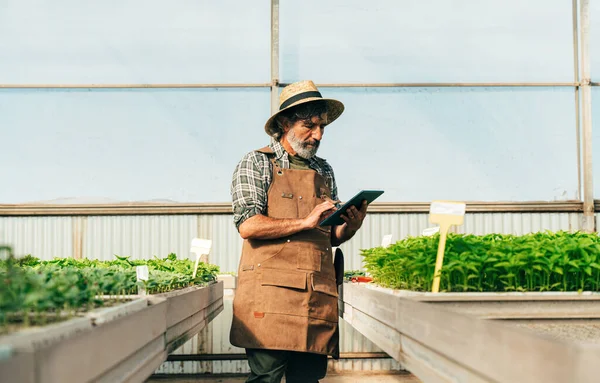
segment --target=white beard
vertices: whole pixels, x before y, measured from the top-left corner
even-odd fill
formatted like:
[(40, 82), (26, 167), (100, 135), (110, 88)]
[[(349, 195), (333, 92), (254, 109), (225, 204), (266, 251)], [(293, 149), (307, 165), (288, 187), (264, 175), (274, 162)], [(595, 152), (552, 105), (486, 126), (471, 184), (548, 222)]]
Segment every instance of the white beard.
[(307, 143), (297, 138), (294, 133), (293, 129), (288, 133), (287, 139), (291, 147), (292, 147), (299, 157), (306, 159), (311, 159), (317, 152), (321, 141), (316, 141), (316, 145), (309, 147)]

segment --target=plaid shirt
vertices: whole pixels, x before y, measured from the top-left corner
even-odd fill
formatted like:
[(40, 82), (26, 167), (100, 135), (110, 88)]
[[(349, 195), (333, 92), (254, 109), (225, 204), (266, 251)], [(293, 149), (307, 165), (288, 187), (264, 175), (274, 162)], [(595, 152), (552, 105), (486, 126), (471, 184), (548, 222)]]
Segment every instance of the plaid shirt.
[[(257, 214), (266, 214), (268, 188), (272, 180), (272, 164), (267, 155), (263, 153), (252, 151), (244, 156), (235, 168), (230, 189), (233, 204), (234, 222), (237, 228), (247, 219)], [(324, 159), (314, 156), (308, 160), (310, 167), (326, 178), (327, 183), (331, 190), (331, 197), (334, 201), (338, 199), (337, 188), (332, 167)], [(269, 146), (274, 152), (279, 165), (284, 169), (289, 169), (290, 165), (288, 153), (279, 142), (273, 140)]]

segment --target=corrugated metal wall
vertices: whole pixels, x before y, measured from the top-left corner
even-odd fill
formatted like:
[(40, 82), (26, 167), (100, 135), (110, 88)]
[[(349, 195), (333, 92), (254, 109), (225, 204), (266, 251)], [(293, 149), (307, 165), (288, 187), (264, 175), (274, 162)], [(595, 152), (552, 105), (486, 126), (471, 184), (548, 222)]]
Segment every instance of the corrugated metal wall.
[[(12, 245), (18, 255), (31, 254), (43, 259), (79, 256), (95, 259), (111, 259), (114, 254), (131, 256), (138, 259), (156, 256), (163, 257), (172, 252), (177, 253), (179, 257), (189, 257), (190, 240), (195, 237), (212, 239), (213, 247), (209, 261), (220, 266), (223, 272), (236, 271), (242, 243), (229, 214), (206, 214), (198, 215), (52, 217), (0, 217), (0, 242)], [(520, 234), (544, 230), (580, 230), (581, 215), (577, 213), (471, 213), (466, 215), (464, 225), (456, 231), (478, 234), (495, 232)], [(360, 249), (368, 248), (379, 245), (384, 234), (392, 234), (394, 241), (410, 236), (417, 236), (430, 225), (427, 213), (373, 213), (368, 216), (362, 228), (352, 240), (340, 247), (345, 252), (345, 270), (361, 269)], [(220, 354), (243, 353), (242, 349), (234, 347), (228, 341), (228, 333), (231, 320), (231, 300), (225, 299), (225, 309), (204, 331), (177, 350), (174, 354)], [(203, 372), (224, 373), (248, 372), (247, 362), (243, 360), (227, 360), (223, 361), (200, 361), (166, 362), (156, 372), (163, 373), (199, 373)], [(375, 345), (341, 320), (341, 352), (382, 352)], [(391, 359), (350, 359), (331, 362), (331, 370), (387, 370), (401, 368)]]
[(196, 237), (198, 232), (198, 215), (166, 215), (164, 216), (93, 216), (87, 218), (87, 226), (83, 235), (84, 249), (83, 256), (87, 258), (108, 260), (113, 259), (115, 254), (123, 256), (130, 256), (135, 259), (150, 258), (154, 256), (164, 257), (171, 253), (175, 253), (181, 257), (189, 257), (190, 240)]
[[(209, 262), (219, 265), (223, 272), (237, 271), (242, 242), (229, 214), (205, 214), (201, 215), (149, 215), (127, 216), (51, 217), (0, 217), (0, 241), (13, 246), (17, 254), (31, 254), (43, 259), (55, 257), (74, 257), (78, 252), (77, 246), (81, 246), (80, 256), (94, 259), (112, 259), (115, 254), (130, 256), (135, 259), (150, 258), (154, 256), (164, 257), (173, 251), (180, 257), (190, 257), (190, 240), (195, 237), (211, 239), (213, 243)], [(582, 216), (578, 213), (467, 213), (463, 227), (456, 228), (458, 232), (484, 234), (493, 232), (521, 234), (543, 230), (580, 230)], [(361, 267), (360, 249), (378, 246), (384, 234), (392, 234), (393, 241), (420, 234), (426, 228), (430, 226), (427, 213), (373, 213), (368, 215), (361, 229), (353, 239), (341, 246), (346, 258), (346, 269), (357, 269)]]
[(237, 272), (237, 269), (242, 247), (242, 240), (237, 231), (233, 223), (232, 216), (227, 214), (219, 215), (201, 215), (198, 219), (198, 236), (201, 238), (211, 239), (214, 243), (208, 260), (212, 263), (219, 265), (222, 272)]
[(29, 254), (33, 254), (42, 259), (51, 259), (54, 257), (73, 257), (73, 219), (70, 217), (0, 217), (0, 243), (7, 244), (13, 246), (15, 253), (20, 255)]

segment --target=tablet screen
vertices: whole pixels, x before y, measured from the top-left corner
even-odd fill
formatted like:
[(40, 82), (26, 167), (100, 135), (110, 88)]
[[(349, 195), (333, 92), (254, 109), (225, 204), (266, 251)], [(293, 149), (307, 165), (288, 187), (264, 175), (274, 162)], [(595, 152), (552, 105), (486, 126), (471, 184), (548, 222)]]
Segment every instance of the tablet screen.
[(345, 213), (347, 208), (354, 206), (359, 210), (363, 200), (366, 200), (369, 205), (372, 202), (382, 194), (385, 192), (381, 190), (363, 190), (357, 194), (333, 214), (321, 222), (319, 226), (327, 226), (340, 225), (345, 223), (343, 219), (340, 216)]

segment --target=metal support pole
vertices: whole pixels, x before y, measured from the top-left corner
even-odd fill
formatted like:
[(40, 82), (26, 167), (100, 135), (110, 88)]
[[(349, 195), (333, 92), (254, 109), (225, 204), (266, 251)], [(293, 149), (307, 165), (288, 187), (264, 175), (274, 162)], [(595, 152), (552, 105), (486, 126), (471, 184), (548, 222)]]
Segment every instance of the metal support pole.
[[(393, 87), (394, 88), (411, 88), (452, 87), (487, 87), (491, 88), (502, 87), (572, 87), (580, 85), (576, 82), (505, 82), (501, 83), (495, 82), (481, 82), (471, 83), (467, 82), (457, 83), (449, 83), (443, 82), (441, 83), (317, 83), (316, 85), (320, 88), (364, 88), (362, 87), (370, 88), (374, 87), (385, 88)], [(280, 83), (279, 86), (285, 86), (290, 85), (287, 83)]]
[[(216, 83), (212, 84), (204, 83), (172, 83), (154, 84), (150, 83), (146, 84), (135, 83), (125, 84), (97, 84), (93, 83), (81, 84), (60, 84), (56, 83), (52, 84), (47, 83), (43, 84), (0, 84), (0, 89), (151, 89), (155, 88), (162, 89), (209, 88), (213, 89), (224, 88), (247, 88), (282, 87), (290, 84), (279, 82), (279, 62), (278, 29), (275, 38), (274, 55), (272, 55), (272, 68), (274, 68), (276, 73), (272, 73), (272, 80), (268, 83)], [(420, 88), (445, 87), (466, 87), (487, 88), (510, 87), (578, 87), (580, 82), (552, 82), (540, 83), (518, 82), (494, 83), (480, 82), (478, 83), (317, 83), (317, 87), (330, 88)], [(592, 83), (593, 87), (600, 84), (596, 83)]]
[(249, 83), (229, 84), (225, 83), (211, 84), (190, 83), (158, 84), (99, 84), (90, 83), (86, 84), (0, 84), (0, 89), (188, 89), (186, 88), (195, 89), (202, 89), (206, 88), (210, 89), (227, 88), (249, 88), (270, 87), (271, 83)]
[(591, 87), (590, 66), (589, 43), (589, 31), (590, 27), (589, 12), (589, 0), (580, 0), (580, 24), (581, 74), (580, 94), (581, 110), (582, 143), (583, 167), (583, 193), (584, 197), (583, 226), (583, 230), (587, 232), (591, 232), (595, 231), (594, 201), (593, 190), (592, 143), (592, 126), (591, 103)]
[(274, 114), (279, 108), (279, 0), (271, 0), (271, 114)]
[[(577, 200), (582, 200), (582, 188), (581, 165), (581, 140), (580, 117), (580, 103), (579, 86), (574, 87), (575, 103), (575, 113), (576, 147), (577, 190), (576, 195)], [(572, 12), (573, 34), (574, 73), (574, 81), (579, 84), (579, 39), (578, 16), (578, 0), (572, 0)]]

